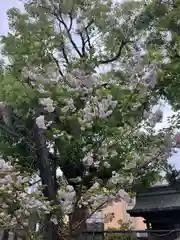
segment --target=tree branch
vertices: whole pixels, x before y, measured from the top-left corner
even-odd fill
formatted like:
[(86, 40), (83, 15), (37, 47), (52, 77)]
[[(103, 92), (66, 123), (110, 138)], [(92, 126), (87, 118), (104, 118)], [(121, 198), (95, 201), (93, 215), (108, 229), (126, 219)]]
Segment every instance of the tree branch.
[(87, 42), (90, 49), (92, 48), (90, 38), (88, 31), (88, 28), (92, 25), (94, 21), (92, 19), (86, 27), (85, 26), (85, 31), (87, 38), (88, 39), (84, 42)]
[(122, 41), (119, 47), (119, 49), (116, 55), (110, 59), (102, 60), (101, 60), (97, 63), (102, 64), (106, 64), (116, 61), (121, 55), (123, 49), (125, 45), (129, 42), (131, 41)]
[(60, 11), (60, 8), (59, 11), (59, 15), (57, 14), (55, 10), (56, 10), (55, 8), (53, 13), (56, 18), (59, 22), (60, 23), (63, 25), (67, 33), (69, 39), (72, 45), (80, 57), (84, 57), (83, 56), (79, 50), (76, 44), (73, 40), (71, 34), (67, 25), (64, 20)]
[[(60, 31), (61, 35), (62, 34), (61, 23), (60, 25), (61, 21), (62, 20), (58, 19), (58, 16), (55, 12), (55, 5), (54, 8), (54, 12), (50, 11), (51, 10), (46, 7), (41, 5), (39, 7), (47, 11), (49, 11), (47, 12), (53, 16), (55, 16), (58, 21), (59, 25), (58, 23)], [(62, 48), (61, 46), (61, 48), (63, 55), (64, 58), (67, 64), (69, 64), (69, 61), (67, 55), (65, 51), (65, 43), (63, 40), (61, 43)], [(70, 23), (69, 30), (71, 25), (72, 28), (71, 24)]]
[(85, 30), (87, 38), (87, 40), (85, 42), (86, 44), (87, 42), (90, 50), (92, 48), (91, 43), (90, 37), (86, 28)]
[(64, 75), (60, 68), (59, 62), (58, 61), (53, 55), (52, 53), (51, 56), (55, 63), (58, 68), (58, 70), (61, 76), (64, 77)]
[[(69, 60), (65, 50), (65, 45), (64, 38), (61, 43), (61, 48), (63, 56), (68, 66), (69, 63)], [(59, 24), (59, 28), (61, 35), (62, 33), (61, 24), (59, 22), (58, 26)]]
[[(88, 32), (88, 29), (91, 25), (93, 23), (93, 19), (92, 21), (90, 21), (87, 25), (79, 34), (81, 39), (82, 45), (82, 53), (84, 57), (86, 54), (85, 50), (86, 44), (87, 42), (89, 47), (91, 50), (91, 46), (90, 39)], [(85, 32), (87, 38), (86, 41), (83, 35), (83, 32)]]
[(83, 34), (81, 31), (79, 34), (81, 39), (82, 45), (82, 55), (85, 56), (86, 54), (85, 48), (86, 44), (86, 43), (84, 39)]
[(70, 24), (68, 30), (70, 32), (72, 28), (73, 20), (72, 14), (70, 13), (69, 12)]
[(34, 182), (29, 184), (28, 186), (31, 187), (36, 184), (42, 181), (41, 180), (40, 178), (39, 180), (38, 180)]
[(19, 138), (23, 138), (23, 140), (30, 148), (31, 149), (34, 151), (35, 150), (36, 150), (33, 146), (31, 142), (26, 141), (24, 138), (25, 137), (21, 135), (15, 132), (14, 132), (9, 128), (1, 124), (0, 125), (0, 130), (2, 130), (7, 133), (11, 136)]

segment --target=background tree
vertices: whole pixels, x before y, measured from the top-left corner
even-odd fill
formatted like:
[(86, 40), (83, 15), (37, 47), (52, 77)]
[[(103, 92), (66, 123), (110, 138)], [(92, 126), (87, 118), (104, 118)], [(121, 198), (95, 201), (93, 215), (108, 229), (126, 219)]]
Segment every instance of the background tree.
[[(126, 232), (122, 233), (121, 232), (118, 232), (114, 233), (107, 233), (105, 237), (106, 240), (133, 240), (137, 239), (137, 238), (134, 233), (130, 233)], [(119, 227), (117, 228), (108, 228), (108, 230), (128, 230), (126, 231), (130, 230), (133, 230), (133, 227), (131, 222), (125, 223), (120, 219), (118, 222), (119, 223)]]
[[(180, 1), (153, 1), (145, 7), (145, 10), (141, 17), (144, 21), (144, 25), (148, 32), (147, 36), (146, 43), (147, 48), (151, 54), (151, 59), (159, 59), (159, 65), (161, 69), (161, 74), (159, 74), (158, 84), (156, 86), (156, 93), (160, 98), (165, 100), (167, 104), (171, 106), (174, 113), (169, 123), (175, 132), (179, 131), (179, 80), (179, 21)], [(165, 170), (167, 173), (167, 179), (170, 183), (174, 183), (178, 178), (179, 173), (172, 165), (167, 165)], [(176, 148), (179, 148), (179, 133), (175, 135)]]

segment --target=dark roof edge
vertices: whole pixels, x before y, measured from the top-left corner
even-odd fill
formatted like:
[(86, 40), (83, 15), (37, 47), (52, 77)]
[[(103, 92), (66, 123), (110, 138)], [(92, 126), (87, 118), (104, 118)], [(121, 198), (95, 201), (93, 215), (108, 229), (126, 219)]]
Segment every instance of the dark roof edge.
[(180, 184), (176, 184), (178, 185), (162, 185), (150, 187), (141, 191), (137, 192), (137, 197), (144, 196), (158, 195), (165, 194), (180, 193), (180, 191), (178, 192), (177, 189), (178, 188), (180, 189)]
[(177, 206), (173, 206), (175, 207), (171, 207), (161, 208), (163, 207), (158, 208), (144, 209), (135, 209), (127, 210), (126, 212), (130, 214), (130, 216), (137, 217), (141, 217), (143, 213), (144, 214), (148, 213), (153, 212), (151, 213), (156, 212), (154, 213), (160, 212), (164, 212), (176, 210), (180, 210), (180, 205), (179, 207)]

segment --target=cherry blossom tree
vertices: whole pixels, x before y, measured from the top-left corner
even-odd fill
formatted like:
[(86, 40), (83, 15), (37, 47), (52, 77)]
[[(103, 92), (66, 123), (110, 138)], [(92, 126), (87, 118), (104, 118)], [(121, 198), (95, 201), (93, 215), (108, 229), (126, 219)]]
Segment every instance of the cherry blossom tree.
[[(2, 54), (8, 58), (8, 63), (1, 69), (0, 107), (1, 113), (0, 132), (0, 150), (1, 154), (0, 167), (1, 180), (0, 191), (2, 197), (0, 219), (5, 228), (15, 231), (17, 225), (23, 229), (27, 239), (33, 239), (39, 237), (46, 239), (67, 239), (68, 235), (64, 235), (65, 224), (64, 217), (69, 216), (68, 236), (86, 229), (85, 222), (93, 213), (102, 209), (106, 204), (115, 199), (123, 197), (121, 189), (125, 189), (130, 193), (142, 186), (146, 187), (156, 181), (162, 168), (167, 164), (167, 159), (171, 153), (171, 146), (167, 143), (166, 138), (169, 132), (165, 130), (157, 132), (154, 128), (157, 122), (161, 122), (164, 114), (160, 108), (153, 112), (153, 107), (158, 101), (156, 89), (160, 72), (159, 62), (150, 58), (145, 42), (145, 32), (139, 30), (141, 25), (141, 17), (144, 10), (144, 2), (114, 3), (110, 1), (74, 1), (34, 0), (24, 3), (25, 12), (21, 12), (17, 9), (10, 9), (8, 13), (10, 32), (2, 38), (3, 49)], [(29, 186), (33, 186), (36, 174), (40, 177), (41, 184), (34, 192), (29, 192)], [(34, 212), (41, 228), (37, 231), (30, 223), (30, 217)], [(57, 173), (58, 168), (63, 172), (60, 178)]]

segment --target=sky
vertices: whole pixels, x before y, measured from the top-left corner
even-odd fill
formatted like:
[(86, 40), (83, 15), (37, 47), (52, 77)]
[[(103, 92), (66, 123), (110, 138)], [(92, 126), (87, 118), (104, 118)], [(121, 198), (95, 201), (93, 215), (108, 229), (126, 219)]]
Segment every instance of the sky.
[(0, 35), (8, 34), (7, 33), (8, 29), (8, 25), (7, 20), (6, 11), (11, 8), (14, 7), (21, 9), (22, 9), (23, 4), (18, 0), (1, 0), (0, 15)]
[[(6, 35), (8, 32), (8, 24), (7, 17), (6, 13), (9, 8), (15, 7), (21, 9), (23, 9), (23, 3), (18, 0), (3, 0), (1, 1), (0, 14), (0, 35)], [(167, 118), (172, 115), (172, 111), (170, 107), (170, 106), (165, 105), (167, 106), (163, 106), (164, 114), (163, 122), (157, 127), (166, 127), (167, 125)], [(170, 162), (174, 164), (178, 170), (179, 168), (180, 170), (180, 152), (176, 154), (171, 158)]]

